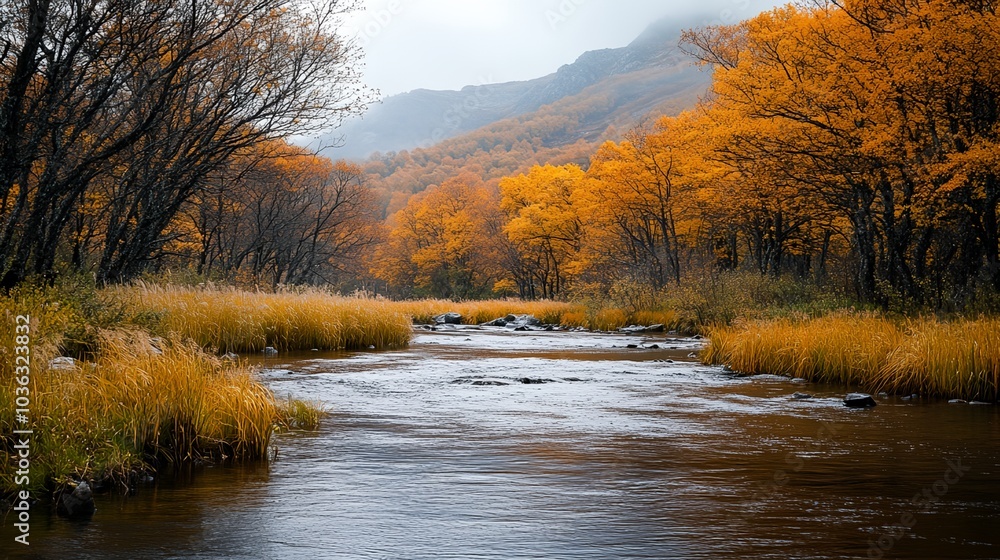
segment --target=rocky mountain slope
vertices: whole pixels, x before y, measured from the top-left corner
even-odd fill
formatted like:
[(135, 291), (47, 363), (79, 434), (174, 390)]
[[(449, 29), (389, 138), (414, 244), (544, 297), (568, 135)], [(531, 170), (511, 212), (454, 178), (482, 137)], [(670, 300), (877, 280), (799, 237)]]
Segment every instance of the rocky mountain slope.
[[(609, 126), (629, 126), (650, 112), (665, 106), (668, 113), (673, 106), (690, 106), (711, 82), (708, 73), (699, 71), (677, 47), (681, 29), (688, 26), (671, 20), (664, 20), (653, 25), (627, 47), (586, 52), (572, 63), (547, 76), (528, 81), (465, 87), (460, 91), (419, 90), (390, 97), (369, 110), (363, 118), (352, 120), (322, 140), (326, 146), (343, 137), (343, 146), (325, 150), (325, 155), (335, 158), (364, 159), (376, 152), (387, 153), (429, 146), (507, 119), (524, 120), (540, 110), (547, 115), (556, 114), (579, 120), (579, 126), (560, 139), (568, 145), (581, 139), (593, 140)], [(584, 97), (597, 97), (601, 105), (598, 111), (588, 111), (586, 115), (561, 113), (578, 109)]]

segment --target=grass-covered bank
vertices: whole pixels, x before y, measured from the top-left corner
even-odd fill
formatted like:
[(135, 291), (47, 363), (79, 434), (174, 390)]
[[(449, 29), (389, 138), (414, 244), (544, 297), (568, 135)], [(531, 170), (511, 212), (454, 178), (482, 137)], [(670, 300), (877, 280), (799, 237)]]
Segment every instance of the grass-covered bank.
[(346, 297), (315, 289), (272, 292), (249, 291), (223, 287), (189, 287), (141, 285), (107, 290), (114, 299), (124, 302), (131, 315), (142, 318), (155, 332), (172, 333), (194, 340), (203, 347), (223, 352), (258, 352), (269, 346), (282, 350), (352, 350), (373, 347), (380, 349), (403, 347), (408, 343), (412, 330), (410, 317), (395, 304), (386, 300), (363, 297)]
[[(217, 461), (266, 459), (271, 439), (277, 429), (314, 428), (322, 412), (309, 403), (280, 399), (258, 380), (253, 370), (245, 362), (222, 359), (178, 332), (159, 337), (137, 324), (151, 321), (147, 315), (131, 315), (115, 297), (73, 286), (61, 289), (22, 288), (0, 298), (0, 446), (5, 458), (0, 464), (0, 497), (28, 486), (37, 498), (47, 491), (57, 491), (73, 480), (103, 480), (125, 485), (137, 474), (205, 460)], [(30, 473), (26, 481), (18, 473), (18, 430), (30, 429)], [(30, 355), (30, 371), (17, 370), (16, 355)], [(17, 316), (26, 316), (28, 329), (18, 329)], [(53, 359), (73, 354), (74, 359)]]
[(1000, 320), (994, 318), (941, 320), (931, 318), (895, 319), (871, 314), (839, 313), (823, 317), (754, 321), (710, 329), (709, 344), (702, 357), (707, 363), (728, 365), (735, 371), (746, 374), (782, 374), (823, 382), (838, 383), (870, 391), (996, 402), (1000, 395)]
[(506, 299), (454, 302), (446, 300), (427, 299), (393, 302), (391, 306), (412, 318), (413, 322), (423, 324), (432, 323), (435, 316), (450, 312), (460, 313), (464, 324), (481, 324), (510, 314), (535, 316), (543, 323), (568, 327), (580, 327), (595, 331), (611, 331), (634, 324), (645, 325), (662, 324), (671, 329), (677, 325), (677, 314), (671, 310), (661, 309), (654, 310), (644, 309), (632, 311), (611, 305), (591, 305), (580, 303), (553, 301), (528, 301), (516, 299)]

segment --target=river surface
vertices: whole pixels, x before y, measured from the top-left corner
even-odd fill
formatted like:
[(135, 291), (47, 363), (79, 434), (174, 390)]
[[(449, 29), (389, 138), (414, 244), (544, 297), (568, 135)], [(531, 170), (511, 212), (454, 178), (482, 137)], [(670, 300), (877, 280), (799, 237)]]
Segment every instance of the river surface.
[[(34, 512), (29, 548), (14, 544), (9, 518), (4, 523), (0, 548), (8, 558), (148, 559), (152, 558), (563, 559), (674, 558), (693, 559), (1000, 558), (1000, 411), (995, 407), (882, 397), (877, 408), (856, 411), (842, 406), (845, 388), (807, 384), (773, 376), (738, 378), (690, 358), (700, 341), (667, 337), (461, 329), (453, 332), (418, 333), (407, 350), (375, 353), (286, 355), (267, 360), (263, 375), (277, 394), (321, 401), (332, 413), (318, 432), (285, 434), (276, 438), (279, 454), (269, 465), (206, 468), (140, 489), (133, 497), (98, 495), (98, 512), (90, 522), (72, 522)], [(813, 399), (792, 399), (794, 392), (812, 393)]]

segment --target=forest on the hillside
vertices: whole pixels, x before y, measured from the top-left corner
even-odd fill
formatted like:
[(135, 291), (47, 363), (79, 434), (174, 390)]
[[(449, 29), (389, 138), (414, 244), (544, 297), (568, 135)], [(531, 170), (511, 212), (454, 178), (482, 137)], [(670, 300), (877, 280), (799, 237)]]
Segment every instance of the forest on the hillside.
[(169, 2), (171, 9), (141, 11), (128, 2), (96, 3), (86, 17), (55, 1), (5, 4), (3, 20), (26, 22), (0, 28), (0, 219), (0, 269), (5, 287), (27, 278), (77, 271), (114, 283), (172, 269), (248, 285), (322, 284), (399, 296), (564, 298), (606, 293), (624, 285), (666, 290), (722, 270), (747, 270), (763, 275), (790, 275), (843, 290), (865, 302), (887, 305), (902, 301), (941, 308), (959, 305), (1000, 289), (998, 130), (1000, 115), (1000, 28), (993, 4), (958, 0), (856, 0), (779, 8), (735, 25), (696, 29), (685, 34), (682, 48), (714, 74), (711, 92), (699, 105), (674, 117), (657, 117), (603, 145), (555, 142), (572, 123), (536, 119), (521, 137), (500, 125), (428, 149), (377, 157), (362, 166), (319, 158), (282, 140), (322, 117), (353, 111), (363, 104), (351, 51), (326, 26), (331, 13), (275, 10), (265, 2), (244, 6), (239, 18)]

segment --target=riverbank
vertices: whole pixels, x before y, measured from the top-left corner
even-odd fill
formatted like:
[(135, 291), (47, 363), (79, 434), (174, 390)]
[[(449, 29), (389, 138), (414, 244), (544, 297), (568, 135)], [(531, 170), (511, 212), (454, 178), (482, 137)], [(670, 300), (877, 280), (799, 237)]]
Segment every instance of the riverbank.
[[(744, 312), (725, 322), (716, 319), (741, 308), (725, 302), (742, 301), (730, 297), (700, 300), (698, 317), (679, 305), (677, 312), (663, 305), (647, 309), (560, 302), (529, 302), (514, 299), (460, 303), (438, 300), (395, 302), (375, 297), (346, 297), (315, 289), (293, 289), (271, 293), (210, 286), (192, 287), (139, 285), (101, 290), (78, 286), (49, 289), (22, 288), (0, 299), (4, 322), (0, 328), (3, 390), (0, 394), (1, 444), (8, 458), (16, 455), (14, 431), (28, 424), (39, 435), (33, 444), (31, 489), (49, 492), (83, 479), (128, 483), (136, 474), (190, 462), (265, 459), (275, 429), (316, 426), (320, 413), (314, 405), (278, 399), (240, 356), (291, 351), (385, 350), (406, 347), (413, 333), (413, 323), (432, 323), (436, 315), (456, 311), (464, 324), (479, 324), (510, 314), (535, 316), (543, 323), (610, 332), (631, 324), (664, 324), (664, 330), (705, 331), (710, 341), (701, 359), (746, 374), (780, 374), (878, 392), (996, 402), (1000, 383), (1000, 319), (895, 319), (868, 312), (829, 312), (762, 318), (759, 312)], [(18, 345), (30, 346), (31, 366), (21, 394), (16, 359)], [(0, 492), (17, 489), (15, 462), (6, 460), (0, 468)], [(19, 418), (20, 396), (28, 398), (31, 413)], [(18, 329), (17, 316), (27, 316), (27, 336)]]
[(836, 313), (825, 317), (738, 322), (732, 326), (709, 329), (709, 344), (702, 357), (707, 364), (725, 365), (742, 374), (778, 374), (826, 383), (836, 383), (868, 391), (974, 401), (996, 402), (1000, 394), (1000, 320), (991, 318), (942, 320), (931, 318), (892, 318), (872, 314)]
[(0, 298), (0, 381), (0, 446), (6, 458), (0, 464), (0, 498), (25, 489), (41, 500), (83, 479), (99, 486), (126, 488), (156, 471), (196, 463), (266, 460), (275, 430), (315, 428), (321, 413), (313, 404), (279, 398), (261, 382), (247, 361), (211, 354), (189, 338), (176, 333), (160, 336), (141, 326), (137, 316), (127, 314), (112, 301), (103, 306), (97, 295), (26, 287)]

